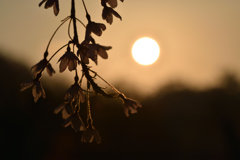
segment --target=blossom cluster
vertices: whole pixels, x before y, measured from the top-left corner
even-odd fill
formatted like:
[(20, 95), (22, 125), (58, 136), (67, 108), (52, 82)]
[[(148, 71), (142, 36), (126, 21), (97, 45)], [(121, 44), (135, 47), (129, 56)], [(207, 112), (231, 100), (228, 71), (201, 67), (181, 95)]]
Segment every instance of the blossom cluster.
[[(59, 72), (61, 73), (67, 70), (71, 72), (75, 72), (74, 82), (65, 93), (63, 103), (54, 110), (55, 115), (61, 112), (64, 121), (62, 124), (63, 127), (71, 126), (75, 131), (83, 131), (82, 142), (92, 142), (94, 138), (98, 144), (101, 142), (101, 138), (98, 132), (93, 125), (93, 120), (91, 114), (89, 94), (94, 92), (96, 94), (111, 98), (120, 98), (123, 102), (123, 109), (126, 116), (128, 117), (130, 113), (137, 113), (137, 109), (142, 106), (138, 101), (128, 98), (94, 71), (90, 69), (89, 62), (91, 59), (97, 66), (98, 62), (98, 56), (104, 59), (108, 59), (108, 51), (113, 47), (97, 44), (93, 37), (96, 36), (101, 36), (106, 29), (106, 24), (94, 22), (91, 17), (83, 0), (82, 1), (86, 14), (87, 24), (85, 24), (75, 16), (75, 0), (71, 0), (71, 12), (70, 16), (66, 17), (53, 34), (49, 42), (43, 55), (43, 59), (33, 66), (31, 70), (33, 76), (32, 80), (21, 84), (21, 91), (32, 87), (32, 94), (36, 103), (41, 97), (46, 99), (46, 94), (40, 80), (42, 77), (42, 72), (46, 69), (47, 73), (51, 76), (56, 73), (50, 62), (59, 51), (66, 49), (63, 55), (58, 59), (59, 67)], [(49, 58), (49, 52), (48, 50), (53, 38), (61, 26), (67, 22), (69, 20), (69, 32), (72, 25), (73, 29), (73, 33), (68, 33), (69, 39), (66, 44), (61, 47)], [(118, 5), (118, 0), (101, 0), (101, 6), (103, 7), (102, 14), (102, 19), (111, 25), (113, 22), (113, 16), (122, 20), (122, 17), (114, 10)], [(52, 7), (56, 17), (59, 13), (59, 0), (43, 0), (39, 3), (39, 7), (43, 5), (45, 9)], [(96, 77), (102, 80), (114, 91), (114, 94), (109, 94), (95, 82)], [(80, 106), (86, 103), (87, 111), (87, 125), (85, 125), (80, 115)], [(77, 21), (81, 24), (85, 30), (85, 35), (83, 40), (79, 42), (77, 30)], [(86, 79), (87, 83), (87, 88), (83, 89), (83, 79)]]

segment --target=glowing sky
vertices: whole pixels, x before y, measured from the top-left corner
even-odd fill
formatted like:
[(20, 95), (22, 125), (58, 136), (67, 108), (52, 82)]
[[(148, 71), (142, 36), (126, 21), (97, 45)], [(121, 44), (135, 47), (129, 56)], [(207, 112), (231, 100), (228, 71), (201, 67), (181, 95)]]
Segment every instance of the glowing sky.
[[(99, 1), (87, 0), (86, 4), (93, 21), (106, 24), (107, 29), (100, 38), (95, 36), (97, 43), (104, 45), (109, 45), (114, 48), (109, 53), (109, 60), (99, 60), (98, 66), (91, 62), (92, 67), (103, 77), (111, 83), (121, 83), (126, 86), (131, 85), (132, 90), (137, 90), (143, 93), (149, 93), (162, 85), (174, 80), (181, 80), (189, 84), (200, 87), (204, 87), (210, 85), (214, 85), (221, 76), (227, 71), (231, 71), (239, 75), (240, 71), (240, 1), (238, 0), (180, 0), (150, 0), (146, 1), (142, 0), (126, 0), (122, 4), (119, 0), (119, 6), (115, 9), (122, 17), (122, 21), (114, 17), (112, 25), (107, 24), (101, 19), (101, 14), (102, 8)], [(0, 18), (1, 22), (0, 33), (0, 48), (8, 53), (13, 58), (25, 63), (30, 67), (39, 61), (52, 34), (62, 20), (70, 14), (70, 1), (63, 0), (59, 0), (60, 6), (60, 11), (59, 16), (55, 17), (51, 8), (46, 10), (42, 7), (38, 7), (39, 0), (32, 1), (28, 0), (15, 1), (1, 0), (0, 4)], [(157, 62), (149, 66), (141, 66), (133, 60), (131, 53), (133, 42), (142, 37), (149, 37), (155, 39), (160, 46), (161, 51), (161, 55)], [(63, 45), (68, 41), (67, 32), (67, 25), (65, 25), (53, 40), (53, 44), (49, 50), (53, 52)], [(86, 23), (83, 7), (80, 0), (76, 2), (77, 4), (77, 17)], [(84, 37), (83, 28), (79, 23), (79, 36), (80, 40)], [(61, 55), (59, 55), (51, 62), (55, 64)], [(62, 75), (57, 72), (55, 79)], [(56, 72), (59, 66), (54, 65)], [(66, 75), (61, 77), (66, 80)], [(69, 82), (73, 82), (72, 77)]]

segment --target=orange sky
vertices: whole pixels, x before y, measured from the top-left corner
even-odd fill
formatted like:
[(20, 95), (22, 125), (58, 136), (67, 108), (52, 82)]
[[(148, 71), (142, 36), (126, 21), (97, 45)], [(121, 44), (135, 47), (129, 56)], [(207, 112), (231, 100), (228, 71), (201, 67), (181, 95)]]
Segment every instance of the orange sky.
[[(153, 1), (126, 0), (122, 4), (119, 0), (119, 6), (115, 9), (122, 17), (122, 21), (114, 17), (112, 25), (107, 24), (101, 18), (102, 8), (99, 1), (85, 1), (93, 21), (105, 23), (107, 28), (101, 37), (94, 37), (98, 44), (113, 46), (113, 49), (109, 52), (109, 60), (99, 60), (98, 66), (92, 63), (93, 69), (97, 71), (100, 75), (113, 84), (118, 82), (127, 85), (131, 85), (132, 90), (141, 91), (138, 93), (151, 93), (157, 88), (171, 81), (178, 80), (197, 87), (204, 87), (216, 84), (218, 79), (227, 71), (235, 72), (239, 77), (240, 69), (240, 12), (239, 8), (240, 4), (240, 0), (213, 0), (209, 1), (177, 0), (163, 0)], [(59, 16), (55, 17), (51, 8), (46, 10), (38, 7), (39, 0), (32, 1), (26, 0), (16, 1), (2, 0), (0, 7), (0, 18), (1, 22), (0, 33), (0, 48), (8, 52), (9, 56), (27, 64), (30, 67), (36, 63), (43, 57), (43, 53), (50, 37), (60, 23), (60, 21), (70, 14), (70, 1), (59, 0), (60, 6), (60, 11)], [(161, 51), (161, 55), (157, 62), (149, 66), (141, 66), (132, 59), (131, 50), (133, 44), (137, 39), (145, 36), (155, 39), (160, 46)], [(50, 52), (53, 52), (63, 45), (68, 41), (67, 36), (67, 23), (58, 33), (54, 39), (50, 48)], [(60, 79), (69, 79), (69, 83), (73, 83), (73, 77), (67, 78), (68, 73), (60, 74), (58, 71), (58, 65), (55, 65), (62, 53), (61, 52), (51, 61), (57, 72), (52, 81)], [(77, 2), (77, 17), (86, 23), (86, 21), (83, 7), (79, 0)], [(78, 28), (80, 42), (84, 36), (84, 29), (79, 23)]]

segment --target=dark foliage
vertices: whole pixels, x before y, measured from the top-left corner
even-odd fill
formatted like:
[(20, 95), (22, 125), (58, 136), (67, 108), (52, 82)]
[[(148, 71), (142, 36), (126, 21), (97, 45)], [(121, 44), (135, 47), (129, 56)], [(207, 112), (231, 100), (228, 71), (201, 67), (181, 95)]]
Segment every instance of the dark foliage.
[[(38, 103), (34, 103), (30, 93), (26, 92), (24, 94), (19, 91), (19, 84), (27, 77), (31, 78), (27, 74), (30, 70), (16, 62), (0, 57), (1, 89), (1, 104), (0, 109), (1, 113), (0, 118), (2, 125), (0, 129), (0, 141), (2, 146), (2, 159), (33, 159), (38, 160), (66, 159), (70, 160), (81, 159), (97, 159), (101, 158), (108, 159), (192, 159), (224, 160), (235, 159), (240, 159), (240, 96), (239, 83), (235, 80), (234, 76), (226, 76), (222, 86), (203, 91), (196, 91), (182, 87), (180, 90), (170, 85), (161, 90), (154, 98), (148, 99), (142, 102), (143, 108), (139, 110), (139, 113), (126, 118), (122, 110), (122, 103), (115, 100), (105, 101), (103, 97), (98, 97), (91, 102), (92, 106), (92, 112), (94, 116), (94, 123), (98, 130), (103, 140), (100, 145), (95, 143), (90, 144), (81, 142), (82, 132), (75, 132), (71, 127), (63, 128), (59, 125), (63, 122), (61, 115), (57, 115), (53, 113), (54, 107), (61, 103), (62, 95), (53, 95), (55, 93), (45, 87), (49, 93), (46, 99), (40, 99)], [(83, 112), (87, 109), (82, 107)], [(63, 90), (59, 85), (59, 90)]]

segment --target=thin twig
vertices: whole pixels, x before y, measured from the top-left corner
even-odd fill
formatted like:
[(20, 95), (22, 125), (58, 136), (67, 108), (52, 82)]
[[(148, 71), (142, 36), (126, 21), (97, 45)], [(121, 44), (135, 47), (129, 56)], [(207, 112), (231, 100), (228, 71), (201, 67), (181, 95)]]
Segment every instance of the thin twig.
[(86, 15), (89, 15), (85, 4), (84, 0), (82, 0), (82, 2), (84, 6), (86, 13)]
[(67, 44), (65, 44), (65, 45), (58, 49), (51, 57), (48, 61), (48, 64), (54, 56), (61, 50), (65, 47), (69, 45)]
[(55, 31), (50, 39), (48, 44), (46, 50), (47, 51), (49, 47), (52, 40), (56, 33), (59, 29), (69, 18), (70, 17), (68, 17), (63, 20), (63, 21), (58, 27)]
[(71, 40), (73, 40), (70, 34), (70, 28), (72, 20), (71, 18), (68, 26), (68, 35)]
[(90, 71), (100, 78), (102, 80), (113, 89), (116, 93), (121, 94), (123, 93), (120, 92), (108, 82), (94, 71), (89, 69), (89, 71)]

